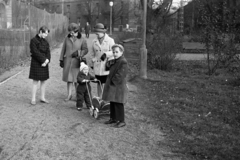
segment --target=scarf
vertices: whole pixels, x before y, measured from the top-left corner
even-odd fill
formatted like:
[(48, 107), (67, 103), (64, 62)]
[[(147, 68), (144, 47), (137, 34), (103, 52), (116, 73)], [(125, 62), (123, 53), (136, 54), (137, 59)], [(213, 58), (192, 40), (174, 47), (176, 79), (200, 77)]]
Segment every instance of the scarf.
[(104, 36), (100, 38), (98, 38), (100, 44), (102, 44), (103, 41), (105, 37), (105, 33)]

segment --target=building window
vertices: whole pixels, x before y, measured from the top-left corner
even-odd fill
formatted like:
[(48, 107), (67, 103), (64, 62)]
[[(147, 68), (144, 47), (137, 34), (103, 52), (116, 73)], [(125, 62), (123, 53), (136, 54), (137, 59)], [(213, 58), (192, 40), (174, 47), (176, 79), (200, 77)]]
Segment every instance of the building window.
[(60, 5), (57, 5), (56, 10), (57, 14), (58, 13), (62, 12), (60, 10)]
[(52, 11), (53, 13), (57, 11), (55, 11), (55, 6), (52, 6)]
[(70, 9), (70, 5), (67, 5), (67, 10), (69, 13)]

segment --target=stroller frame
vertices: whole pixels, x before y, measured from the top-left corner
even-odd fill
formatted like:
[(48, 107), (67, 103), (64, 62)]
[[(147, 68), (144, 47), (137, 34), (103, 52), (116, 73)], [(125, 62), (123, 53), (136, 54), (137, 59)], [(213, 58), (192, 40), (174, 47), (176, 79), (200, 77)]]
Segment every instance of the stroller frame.
[[(91, 96), (87, 83), (86, 84), (86, 85), (88, 93), (90, 99), (91, 107), (89, 109), (89, 114), (95, 118), (96, 119), (98, 119), (99, 115), (102, 114), (110, 114), (109, 107), (110, 109), (110, 103), (108, 102), (103, 101), (102, 98), (102, 94), (101, 97), (93, 96), (93, 98), (91, 98)], [(103, 88), (102, 87), (101, 81), (97, 80), (98, 83), (100, 84), (102, 92), (103, 92)], [(93, 82), (93, 80), (89, 81), (92, 82)], [(94, 82), (96, 82), (95, 80)]]

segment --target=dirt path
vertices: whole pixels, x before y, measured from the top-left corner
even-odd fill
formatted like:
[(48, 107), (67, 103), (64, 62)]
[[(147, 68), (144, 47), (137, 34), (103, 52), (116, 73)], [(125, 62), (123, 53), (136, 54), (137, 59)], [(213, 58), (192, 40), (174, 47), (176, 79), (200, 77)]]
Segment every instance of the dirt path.
[[(75, 101), (63, 102), (66, 95), (66, 84), (61, 81), (61, 70), (59, 63), (60, 46), (52, 50), (52, 59), (50, 67), (50, 78), (48, 81), (47, 94), (50, 104), (44, 104), (37, 101), (37, 105), (34, 106), (30, 105), (30, 100), (32, 81), (28, 79), (29, 67), (16, 68), (22, 72), (0, 86), (0, 160), (161, 160), (180, 159), (171, 155), (170, 149), (159, 145), (159, 141), (164, 142), (164, 136), (160, 129), (152, 124), (147, 123), (147, 117), (139, 111), (135, 102), (138, 101), (137, 96), (138, 89), (132, 84), (128, 84), (130, 88), (129, 102), (126, 106), (126, 121), (127, 125), (125, 128), (117, 129), (111, 127), (103, 124), (104, 121), (108, 120), (108, 116), (102, 116), (97, 120), (90, 116), (87, 109), (79, 113), (75, 108)], [(93, 94), (95, 94), (96, 88), (93, 83)], [(142, 103), (137, 103), (139, 106)]]

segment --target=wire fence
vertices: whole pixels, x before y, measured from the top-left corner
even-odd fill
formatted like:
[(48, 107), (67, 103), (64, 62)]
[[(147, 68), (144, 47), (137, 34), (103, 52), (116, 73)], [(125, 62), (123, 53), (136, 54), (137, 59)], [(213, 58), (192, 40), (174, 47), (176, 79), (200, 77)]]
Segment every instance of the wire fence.
[(12, 3), (5, 8), (9, 8), (10, 12), (6, 9), (6, 13), (12, 13), (7, 15), (6, 14), (6, 19), (2, 18), (0, 26), (0, 74), (2, 69), (8, 68), (16, 64), (20, 60), (27, 59), (30, 55), (29, 49), (29, 45), (30, 39), (34, 37), (38, 32), (39, 28), (44, 25), (45, 25), (51, 30), (47, 38), (48, 42), (49, 42), (51, 47), (52, 47), (59, 42), (65, 37), (68, 24), (68, 18), (61, 14), (51, 14), (44, 10), (39, 9), (33, 6), (26, 3), (20, 1), (16, 1), (16, 3)]

